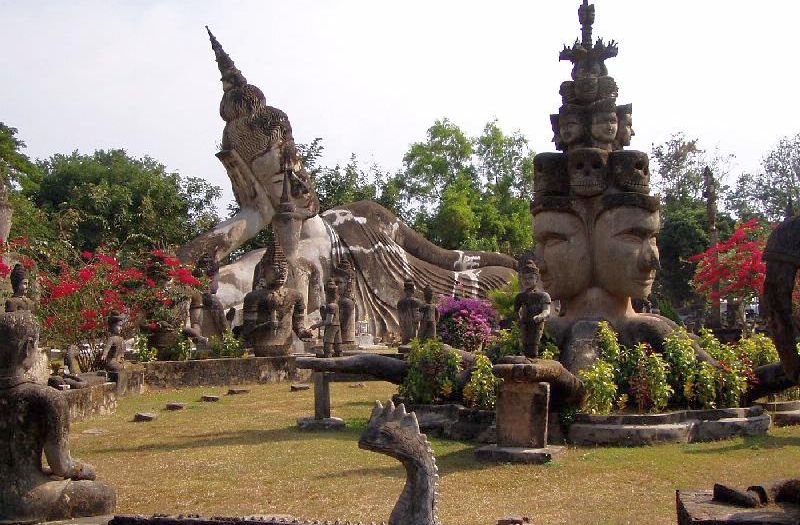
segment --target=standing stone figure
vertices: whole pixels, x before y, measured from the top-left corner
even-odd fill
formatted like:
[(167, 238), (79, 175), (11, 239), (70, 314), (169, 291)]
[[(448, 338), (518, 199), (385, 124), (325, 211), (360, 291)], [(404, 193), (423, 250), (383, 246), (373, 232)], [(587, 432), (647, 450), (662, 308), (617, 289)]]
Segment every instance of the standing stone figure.
[(23, 310), (33, 311), (34, 307), (33, 300), (25, 296), (29, 286), (29, 282), (26, 268), (18, 262), (14, 267), (10, 275), (10, 279), (13, 291), (13, 296), (5, 302), (5, 312), (11, 312)]
[(536, 289), (539, 282), (539, 271), (532, 258), (523, 256), (520, 261), (519, 274), (521, 292), (515, 297), (514, 309), (519, 319), (523, 343), (523, 354), (529, 358), (539, 358), (539, 345), (544, 329), (545, 323), (551, 312), (551, 297), (545, 292)]
[(339, 357), (342, 355), (341, 348), (342, 341), (341, 332), (341, 319), (338, 301), (338, 289), (334, 280), (330, 279), (325, 283), (326, 304), (321, 308), (322, 320), (316, 324), (312, 325), (311, 329), (324, 327), (323, 344), (323, 357), (329, 357), (334, 356)]
[(353, 298), (353, 282), (355, 275), (352, 265), (349, 260), (344, 260), (339, 267), (336, 273), (340, 276), (337, 280), (337, 285), (340, 291), (340, 295), (338, 303), (339, 307), (341, 337), (343, 347), (350, 349), (355, 349), (356, 345), (356, 319), (355, 302)]
[(439, 318), (439, 313), (435, 303), (433, 290), (428, 284), (423, 291), (425, 303), (419, 309), (421, 321), (418, 336), (421, 341), (425, 341), (437, 337), (437, 325)]
[(195, 292), (191, 298), (189, 313), (190, 317), (191, 333), (195, 338), (202, 338), (206, 340), (212, 337), (221, 337), (229, 327), (222, 304), (216, 296), (219, 284), (219, 264), (211, 253), (204, 253), (197, 261), (193, 274), (197, 277), (207, 276), (209, 280), (208, 289), (204, 292)]
[[(62, 393), (52, 388), (35, 383), (26, 378), (26, 370), (32, 365), (37, 353), (38, 325), (30, 313), (24, 311), (0, 314), (0, 521), (18, 522), (59, 520), (112, 513), (116, 503), (116, 495), (113, 487), (96, 480), (93, 466), (71, 458), (69, 448), (69, 415), (66, 401)], [(42, 467), (43, 453), (50, 468)]]
[(420, 317), (420, 308), (424, 305), (421, 301), (414, 297), (415, 285), (411, 279), (404, 280), (404, 289), (405, 297), (400, 300), (397, 305), (398, 314), (401, 333), (401, 341), (402, 345), (408, 345), (410, 341), (418, 336)]
[(124, 338), (120, 335), (124, 317), (116, 312), (112, 312), (108, 319), (109, 332), (109, 336), (101, 355), (101, 362), (104, 368), (109, 374), (109, 380), (117, 383), (118, 387), (124, 388), (122, 379), (123, 371), (123, 358), (125, 350), (125, 343)]
[(261, 275), (256, 288), (245, 296), (244, 309), (244, 322), (241, 333), (258, 357), (288, 355), (293, 342), (293, 333), (302, 340), (310, 339), (313, 334), (303, 327), (305, 319), (305, 305), (300, 293), (285, 286), (288, 272), (287, 262), (281, 246), (273, 240), (268, 247), (261, 261)]

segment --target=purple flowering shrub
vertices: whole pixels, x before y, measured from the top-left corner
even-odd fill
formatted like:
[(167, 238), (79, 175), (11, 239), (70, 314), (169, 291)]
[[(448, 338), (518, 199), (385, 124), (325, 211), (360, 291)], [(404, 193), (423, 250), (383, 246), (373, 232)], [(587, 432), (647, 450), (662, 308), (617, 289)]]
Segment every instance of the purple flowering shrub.
[(437, 329), (437, 333), (445, 343), (451, 346), (473, 352), (486, 347), (492, 338), (493, 331), (498, 328), (498, 314), (489, 301), (475, 298), (464, 298), (442, 297), (439, 302), (438, 309), (440, 317)]

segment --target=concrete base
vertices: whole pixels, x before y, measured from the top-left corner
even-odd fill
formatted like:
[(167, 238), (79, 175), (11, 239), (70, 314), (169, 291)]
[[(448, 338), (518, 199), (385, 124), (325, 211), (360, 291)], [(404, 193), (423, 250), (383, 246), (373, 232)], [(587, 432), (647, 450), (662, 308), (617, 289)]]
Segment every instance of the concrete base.
[(330, 417), (321, 419), (317, 419), (313, 417), (305, 417), (301, 418), (298, 418), (297, 423), (299, 430), (340, 430), (345, 428), (345, 423), (343, 419), (335, 417)]
[(476, 459), (483, 461), (510, 463), (541, 464), (549, 463), (560, 456), (564, 452), (564, 447), (556, 446), (548, 446), (538, 449), (511, 447), (503, 447), (496, 445), (489, 445), (475, 450), (475, 455)]
[(749, 525), (787, 525), (800, 523), (800, 506), (789, 504), (773, 504), (765, 507), (755, 508), (744, 508), (713, 501), (713, 491), (709, 490), (693, 491), (683, 491), (679, 490), (676, 494), (678, 525), (722, 525), (726, 524)]

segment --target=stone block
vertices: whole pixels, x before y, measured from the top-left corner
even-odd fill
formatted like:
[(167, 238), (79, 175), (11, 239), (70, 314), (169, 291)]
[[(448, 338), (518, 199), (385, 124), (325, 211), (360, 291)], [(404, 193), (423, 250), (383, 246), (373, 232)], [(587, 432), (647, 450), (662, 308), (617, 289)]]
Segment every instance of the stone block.
[(202, 395), (201, 397), (201, 401), (206, 402), (216, 402), (220, 401), (220, 396), (216, 395)]
[(292, 392), (296, 392), (300, 391), (309, 390), (310, 389), (310, 385), (303, 383), (295, 383), (290, 386), (291, 393)]
[(244, 388), (230, 388), (227, 393), (227, 395), (241, 395), (250, 393), (250, 389)]
[(508, 447), (496, 445), (489, 445), (476, 449), (475, 454), (476, 459), (489, 462), (504, 463), (546, 464), (552, 461), (562, 455), (564, 451), (564, 447), (558, 446), (548, 446), (541, 448)]
[(165, 407), (166, 410), (173, 411), (182, 410), (186, 408), (187, 404), (182, 402), (168, 402)]
[(136, 414), (135, 415), (133, 421), (136, 422), (147, 422), (155, 420), (159, 416), (155, 413), (149, 412), (141, 412)]
[(676, 501), (678, 525), (724, 525), (728, 524), (747, 525), (787, 525), (800, 523), (800, 506), (784, 503), (755, 508), (744, 508), (713, 501), (713, 490), (688, 491), (678, 490), (676, 494)]
[(299, 430), (339, 430), (344, 429), (346, 425), (343, 419), (335, 417), (330, 417), (319, 419), (312, 417), (306, 417), (302, 418), (298, 418), (297, 423)]
[(534, 383), (510, 381), (504, 381), (500, 388), (496, 405), (497, 421), (497, 441), (499, 446), (526, 449), (540, 449), (546, 446), (548, 419), (549, 395), (549, 383)]

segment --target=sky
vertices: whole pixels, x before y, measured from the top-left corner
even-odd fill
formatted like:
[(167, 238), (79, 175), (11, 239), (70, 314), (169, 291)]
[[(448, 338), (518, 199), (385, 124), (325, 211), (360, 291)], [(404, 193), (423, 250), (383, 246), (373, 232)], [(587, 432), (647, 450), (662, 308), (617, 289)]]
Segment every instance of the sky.
[[(262, 88), (268, 103), (288, 113), (298, 143), (323, 137), (324, 164), (346, 163), (352, 152), (362, 161), (394, 172), (411, 143), (421, 141), (434, 120), (447, 117), (471, 135), (478, 135), (486, 122), (496, 119), (505, 132), (521, 131), (536, 152), (552, 151), (549, 117), (560, 106), (559, 84), (569, 79), (570, 63), (558, 61), (558, 51), (579, 36), (578, 0), (477, 1), (463, 0), (409, 0), (397, 1), (313, 0), (71, 1), (0, 0), (1, 41), (4, 51), (0, 56), (0, 121), (18, 129), (29, 156), (40, 159), (55, 154), (122, 147), (134, 156), (150, 155), (181, 175), (202, 177), (224, 189), (221, 210), (233, 198), (225, 171), (215, 156), (224, 126), (217, 111), (222, 92), (217, 68), (204, 26), (208, 25), (250, 82)], [(800, 73), (795, 65), (800, 2), (793, 0), (593, 0), (597, 11), (594, 35), (619, 42), (619, 56), (606, 62), (619, 87), (618, 104), (633, 103), (635, 136), (630, 148), (646, 151), (679, 130), (700, 139), (701, 146), (735, 154), (732, 173), (757, 171), (761, 157), (782, 137), (800, 132), (800, 106), (795, 99)]]

